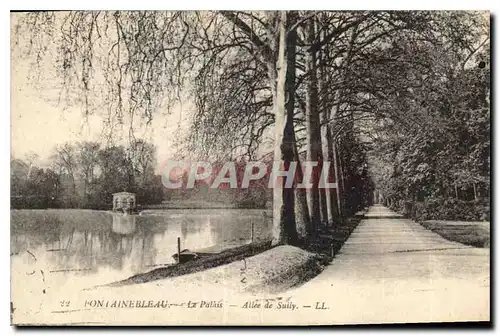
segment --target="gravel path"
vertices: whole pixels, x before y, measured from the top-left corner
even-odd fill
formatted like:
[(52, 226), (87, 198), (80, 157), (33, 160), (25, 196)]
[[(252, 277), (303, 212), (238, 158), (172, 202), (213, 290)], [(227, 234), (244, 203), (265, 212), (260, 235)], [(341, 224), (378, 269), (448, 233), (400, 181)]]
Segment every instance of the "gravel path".
[(329, 314), (320, 314), (322, 322), (333, 323), (455, 321), (489, 320), (490, 262), (490, 251), (486, 248), (476, 248), (449, 241), (410, 220), (402, 218), (383, 206), (373, 206), (352, 234), (331, 264), (317, 277), (300, 287), (287, 293), (297, 298), (315, 297), (330, 303)]

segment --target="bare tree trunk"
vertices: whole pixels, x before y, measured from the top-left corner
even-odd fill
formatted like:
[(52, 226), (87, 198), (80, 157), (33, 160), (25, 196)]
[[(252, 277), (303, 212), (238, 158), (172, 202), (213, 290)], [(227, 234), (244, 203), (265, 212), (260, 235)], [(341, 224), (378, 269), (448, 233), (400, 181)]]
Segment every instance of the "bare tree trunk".
[[(328, 103), (332, 97), (327, 86), (327, 74), (324, 69), (324, 67), (320, 67), (320, 77), (318, 83), (320, 96), (323, 100), (322, 109), (320, 113), (322, 126), (320, 127), (321, 131), (322, 157), (324, 162), (331, 162), (327, 175), (327, 182), (336, 182), (335, 171), (336, 167), (333, 161), (333, 135), (331, 129), (330, 119), (332, 118), (330, 109), (328, 107)], [(322, 204), (323, 209), (322, 213), (323, 221), (328, 222), (331, 226), (336, 221), (338, 216), (337, 197), (337, 193), (336, 189), (329, 188), (327, 189), (322, 189), (320, 196), (324, 197)], [(328, 51), (325, 53), (319, 53), (319, 58), (321, 63), (323, 57), (328, 57)]]
[[(310, 226), (310, 218), (306, 192), (305, 188), (295, 188), (296, 209), (296, 215), (297, 229), (298, 237), (303, 240), (307, 240), (307, 231)], [(296, 175), (298, 181), (303, 181), (303, 173), (298, 152), (297, 146), (296, 139), (294, 141), (294, 159), (297, 163), (297, 168)]]
[[(324, 188), (319, 188), (320, 204), (321, 223), (331, 223), (333, 220), (333, 218), (329, 218), (329, 211), (328, 207), (330, 199), (329, 191)], [(327, 141), (325, 131), (326, 125), (321, 126), (321, 122), (319, 126), (320, 130), (320, 137), (321, 149), (319, 153), (319, 165), (321, 165), (321, 172), (325, 166), (324, 167), (324, 162), (328, 161), (328, 155), (325, 156), (325, 148), (327, 145)], [(320, 103), (319, 98), (322, 94), (323, 87), (322, 86), (322, 82), (324, 78), (322, 70), (319, 72), (318, 87), (318, 93), (317, 106)], [(317, 113), (319, 116), (318, 121), (324, 114), (317, 107)], [(321, 62), (321, 54), (319, 51), (319, 59)]]
[(88, 196), (88, 179), (86, 174), (84, 177), (84, 188), (83, 193), (84, 197), (84, 205), (87, 206), (89, 197)]
[[(282, 11), (278, 20), (279, 24), (278, 51), (277, 61), (275, 67), (271, 64), (269, 69), (271, 84), (273, 91), (273, 106), (275, 118), (274, 164), (280, 165), (283, 161), (283, 168), (287, 171), (294, 156), (293, 149), (293, 108), (286, 108), (285, 96), (287, 88), (286, 83), (287, 76), (290, 79), (291, 71), (295, 72), (295, 63), (290, 64), (289, 70), (287, 62), (290, 52), (293, 52), (293, 60), (295, 57), (295, 44), (287, 43), (286, 33), (287, 11)], [(294, 201), (294, 192), (293, 188), (284, 188), (285, 179), (280, 183), (275, 183), (273, 191), (273, 244), (296, 244), (297, 238), (295, 222)], [(288, 97), (288, 103), (293, 102), (293, 92)]]
[(336, 172), (337, 190), (338, 212), (341, 217), (345, 215), (344, 202), (343, 198), (344, 196), (344, 184), (342, 164), (340, 158), (337, 144), (333, 141), (333, 155), (335, 171)]
[(328, 213), (328, 199), (327, 195), (326, 190), (325, 188), (319, 188), (319, 194), (320, 214), (320, 219), (321, 223), (327, 223), (329, 222)]
[(68, 170), (71, 180), (72, 189), (71, 204), (72, 207), (75, 207), (78, 197), (76, 187), (76, 182), (73, 171), (72, 170)]
[[(293, 120), (295, 109), (295, 97), (296, 75), (296, 70), (295, 66), (296, 62), (296, 50), (297, 34), (296, 29), (287, 33), (287, 74), (286, 83), (287, 99), (286, 106), (288, 118), (290, 122), (288, 131), (291, 132), (291, 137), (293, 153), (293, 160), (297, 162), (296, 170), (296, 174), (298, 181), (303, 181), (303, 173), (298, 152), (294, 127)], [(296, 227), (294, 233), (298, 239), (300, 234), (301, 240), (305, 240), (307, 235), (307, 229), (310, 225), (310, 217), (307, 202), (307, 197), (304, 189), (300, 188), (301, 189), (295, 189), (294, 195), (295, 199), (295, 221)], [(289, 27), (294, 24), (297, 18), (296, 13), (297, 12), (291, 11), (288, 16), (288, 21), (287, 26)], [(297, 185), (294, 182), (294, 187)]]
[[(309, 75), (307, 81), (306, 108), (306, 113), (305, 117), (306, 121), (307, 161), (318, 162), (318, 166), (313, 168), (311, 179), (312, 187), (307, 189), (309, 208), (311, 219), (311, 225), (308, 233), (311, 235), (316, 231), (320, 224), (321, 218), (320, 208), (319, 179), (319, 175), (321, 171), (319, 164), (322, 146), (321, 145), (321, 138), (320, 131), (319, 116), (317, 107), (318, 103), (316, 55), (316, 51), (312, 48), (307, 52), (306, 59), (306, 71)], [(306, 37), (309, 43), (313, 43), (315, 39), (315, 32), (314, 21), (310, 20), (307, 25)]]
[[(339, 188), (338, 184), (338, 180), (336, 176), (336, 169), (337, 171), (336, 160), (334, 156), (333, 141), (330, 124), (323, 125), (322, 136), (323, 158), (325, 162), (331, 162), (327, 176), (328, 178), (328, 182), (337, 183), (336, 189), (326, 189), (325, 192), (328, 221), (331, 225), (336, 221), (339, 215), (338, 206), (338, 192)], [(325, 112), (323, 115), (325, 116)]]

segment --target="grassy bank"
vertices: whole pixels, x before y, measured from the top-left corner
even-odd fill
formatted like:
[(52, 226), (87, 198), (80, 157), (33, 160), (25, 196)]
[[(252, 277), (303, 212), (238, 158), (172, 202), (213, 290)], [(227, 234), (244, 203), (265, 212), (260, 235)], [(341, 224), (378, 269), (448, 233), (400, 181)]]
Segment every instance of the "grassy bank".
[(265, 251), (271, 248), (271, 241), (266, 241), (262, 242), (257, 242), (225, 250), (221, 252), (206, 256), (183, 263), (165, 267), (157, 268), (151, 271), (145, 273), (141, 273), (120, 281), (109, 284), (109, 286), (118, 286), (149, 282), (165, 278), (184, 275), (201, 271), (233, 262), (239, 260), (250, 257), (254, 255)]
[(224, 250), (218, 253), (204, 254), (199, 258), (180, 264), (158, 268), (148, 272), (135, 275), (131, 277), (105, 286), (116, 287), (145, 283), (154, 281), (195, 282), (206, 283), (238, 283), (241, 288), (242, 269), (244, 269), (244, 290), (250, 292), (278, 292), (303, 283), (320, 273), (324, 267), (331, 261), (362, 218), (358, 216), (350, 219), (331, 228), (324, 228), (306, 250), (294, 246), (286, 245), (272, 247), (271, 241), (262, 241)]
[(455, 241), (467, 245), (477, 247), (490, 247), (490, 226), (489, 222), (472, 222), (454, 221), (432, 220), (421, 222), (421, 225), (430, 230), (437, 233), (448, 240)]
[(246, 252), (236, 254), (232, 251), (233, 255), (223, 257), (201, 259), (197, 262), (188, 262), (175, 267), (159, 269), (147, 273), (134, 276), (128, 279), (105, 286), (115, 288), (127, 285), (141, 284), (153, 281), (152, 286), (159, 286), (163, 288), (185, 288), (189, 286), (194, 286), (198, 289), (204, 289), (212, 291), (222, 289), (227, 292), (266, 293), (277, 293), (285, 291), (290, 288), (300, 285), (319, 274), (324, 268), (325, 260), (317, 254), (309, 252), (294, 246), (286, 245), (277, 246), (252, 255), (260, 248), (270, 247), (265, 245), (259, 247), (254, 245), (254, 250), (250, 253), (250, 246), (245, 246), (238, 250)]

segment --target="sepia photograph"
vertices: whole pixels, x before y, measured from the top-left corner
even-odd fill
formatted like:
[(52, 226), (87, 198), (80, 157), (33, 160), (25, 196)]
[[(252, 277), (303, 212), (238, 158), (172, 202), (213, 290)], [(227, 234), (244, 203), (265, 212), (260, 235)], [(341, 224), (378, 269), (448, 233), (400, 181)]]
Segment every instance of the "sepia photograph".
[(465, 10), (185, 10), (78, 10), (70, 11), (11, 11), (10, 21), (10, 323), (16, 326), (310, 326), (454, 323), (458, 322), (491, 323), (490, 280), (491, 131), (490, 12)]

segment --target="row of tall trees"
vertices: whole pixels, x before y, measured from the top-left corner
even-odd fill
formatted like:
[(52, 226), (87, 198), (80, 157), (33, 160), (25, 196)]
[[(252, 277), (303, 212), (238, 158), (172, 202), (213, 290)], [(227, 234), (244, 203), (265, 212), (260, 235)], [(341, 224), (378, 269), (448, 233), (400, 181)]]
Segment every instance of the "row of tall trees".
[[(415, 113), (408, 106), (400, 105), (395, 108), (394, 103), (420, 85), (419, 80), (431, 73), (434, 79), (442, 75), (442, 62), (460, 60), (459, 66), (465, 67), (467, 62), (475, 60), (475, 54), (487, 38), (487, 21), (478, 13), (452, 12), (383, 12), (317, 13), (292, 11), (276, 13), (221, 13), (232, 28), (229, 38), (241, 48), (231, 57), (231, 52), (221, 43), (221, 50), (211, 51), (210, 63), (202, 68), (195, 94), (199, 106), (192, 131), (196, 146), (203, 143), (202, 152), (221, 152), (219, 146), (233, 150), (222, 152), (229, 156), (252, 155), (269, 125), (274, 125), (274, 158), (282, 160), (286, 170), (292, 161), (333, 161), (331, 176), (339, 183), (336, 190), (318, 189), (320, 165), (312, 171), (312, 186), (303, 193), (280, 187), (274, 189), (274, 236), (277, 241), (293, 243), (297, 240), (297, 227), (305, 226), (302, 235), (306, 239), (315, 235), (321, 223), (336, 223), (369, 203), (374, 186), (368, 176), (366, 156), (379, 123), (405, 125), (408, 121), (407, 116)], [(454, 89), (445, 88), (445, 95), (454, 95)], [(222, 19), (218, 31), (223, 31), (227, 23)], [(426, 129), (422, 124), (415, 124), (413, 128)], [(391, 126), (383, 128), (386, 133), (391, 132)], [(457, 129), (448, 127), (448, 131), (456, 133)]]
[[(470, 12), (402, 12), (380, 11), (328, 12), (293, 11), (246, 12), (234, 11), (210, 12), (79, 12), (65, 13), (30, 13), (19, 19), (19, 30), (29, 33), (24, 45), (39, 65), (49, 55), (56, 59), (64, 90), (81, 93), (76, 98), (87, 114), (97, 111), (96, 104), (104, 104), (110, 132), (127, 117), (139, 116), (150, 122), (158, 107), (166, 108), (187, 97), (196, 103), (185, 155), (211, 160), (247, 158), (253, 160), (270, 151), (275, 161), (283, 162), (283, 169), (288, 169), (293, 161), (319, 161), (318, 167), (298, 169), (298, 175), (311, 175), (313, 186), (304, 191), (279, 184), (273, 189), (273, 235), (275, 243), (292, 244), (313, 238), (321, 225), (336, 223), (368, 203), (373, 187), (367, 170), (366, 139), (373, 135), (374, 125), (409, 122), (405, 116), (409, 106), (393, 104), (421, 79), (422, 65), (432, 59), (427, 51), (436, 49), (447, 55), (460, 55), (477, 47), (485, 26), (483, 14)], [(318, 187), (323, 162), (330, 162), (330, 180), (337, 182), (338, 188), (325, 190)], [(58, 49), (52, 54), (48, 54), (43, 41), (53, 41)]]
[(49, 168), (39, 168), (35, 162), (36, 156), (29, 154), (25, 160), (15, 159), (11, 161), (11, 184), (12, 206), (21, 208), (70, 207), (102, 209), (110, 208), (113, 193), (123, 191), (137, 192), (137, 203), (143, 205), (160, 203), (163, 199), (163, 187), (161, 183), (161, 176), (155, 175), (156, 152), (153, 144), (137, 139), (129, 149), (122, 146), (113, 146), (102, 149), (99, 143), (85, 141), (74, 144), (68, 143), (56, 147), (50, 159)]

